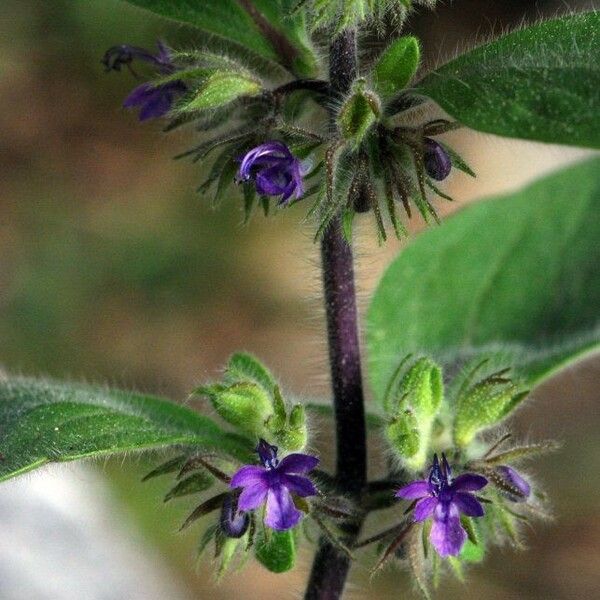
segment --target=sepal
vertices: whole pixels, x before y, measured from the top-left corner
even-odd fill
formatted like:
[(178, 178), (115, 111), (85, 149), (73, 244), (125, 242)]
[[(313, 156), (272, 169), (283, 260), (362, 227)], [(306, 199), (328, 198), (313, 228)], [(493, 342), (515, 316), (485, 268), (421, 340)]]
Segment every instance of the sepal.
[(528, 394), (521, 386), (506, 376), (507, 370), (503, 370), (495, 373), (461, 391), (456, 399), (453, 434), (456, 445), (462, 448), (466, 447), (480, 431), (498, 423), (510, 414)]

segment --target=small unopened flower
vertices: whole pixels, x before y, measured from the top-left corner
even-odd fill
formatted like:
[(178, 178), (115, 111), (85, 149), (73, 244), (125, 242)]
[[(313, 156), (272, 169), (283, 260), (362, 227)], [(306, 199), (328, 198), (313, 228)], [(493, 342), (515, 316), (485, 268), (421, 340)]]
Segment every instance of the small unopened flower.
[(425, 137), (424, 140), (424, 162), (425, 170), (430, 177), (437, 181), (442, 181), (449, 175), (452, 167), (452, 163), (450, 157), (441, 144), (430, 138)]
[(453, 479), (451, 469), (443, 453), (441, 465), (436, 453), (427, 480), (414, 481), (398, 490), (396, 497), (411, 500), (417, 500), (413, 517), (415, 522), (421, 522), (431, 517), (433, 521), (429, 539), (440, 556), (455, 556), (459, 554), (467, 538), (467, 534), (460, 523), (460, 513), (472, 517), (481, 517), (484, 513), (483, 506), (471, 492), (479, 490), (486, 486), (488, 481), (484, 476), (468, 473), (464, 473)]
[(219, 523), (221, 531), (229, 538), (241, 538), (246, 532), (249, 526), (249, 515), (245, 513), (240, 512), (238, 508), (238, 498), (232, 493), (226, 495), (222, 505), (220, 519)]
[(510, 466), (503, 465), (496, 467), (495, 472), (501, 477), (503, 481), (509, 488), (513, 488), (514, 491), (503, 490), (508, 499), (514, 502), (525, 502), (530, 495), (531, 491), (530, 485), (520, 474), (520, 473)]
[[(141, 121), (161, 117), (168, 113), (177, 99), (188, 91), (188, 87), (182, 80), (176, 79), (160, 85), (156, 85), (147, 82), (136, 87), (126, 98), (123, 103), (124, 107), (129, 108), (140, 107), (139, 117)], [(124, 64), (135, 75), (131, 65), (134, 60), (140, 60), (153, 66), (159, 75), (170, 75), (178, 70), (173, 62), (170, 50), (163, 42), (157, 41), (158, 52), (153, 53), (146, 49), (128, 45), (121, 45), (110, 48), (105, 54), (102, 61), (108, 71), (112, 70), (119, 71)]]
[(310, 165), (296, 158), (285, 144), (279, 141), (269, 141), (252, 149), (241, 158), (238, 179), (243, 182), (254, 181), (259, 194), (265, 196), (280, 196), (279, 205), (287, 205), (292, 197), (299, 199), (304, 193), (303, 177), (310, 171)]
[(174, 67), (171, 59), (171, 55), (169, 49), (161, 40), (157, 41), (158, 52), (154, 53), (146, 49), (130, 45), (124, 44), (111, 47), (105, 53), (101, 61), (104, 65), (107, 72), (112, 70), (119, 71), (123, 65), (131, 70), (131, 63), (135, 60), (140, 60), (150, 64), (157, 68), (162, 74), (168, 74), (174, 71)]
[(298, 453), (288, 455), (279, 461), (277, 457), (278, 448), (261, 439), (256, 450), (263, 466), (251, 465), (242, 466), (233, 476), (229, 485), (233, 488), (243, 488), (238, 500), (238, 509), (245, 512), (254, 510), (266, 503), (265, 524), (274, 530), (283, 531), (293, 528), (301, 519), (302, 513), (295, 507), (292, 494), (302, 497), (316, 496), (317, 491), (311, 480), (304, 476), (318, 465), (319, 459), (309, 455)]

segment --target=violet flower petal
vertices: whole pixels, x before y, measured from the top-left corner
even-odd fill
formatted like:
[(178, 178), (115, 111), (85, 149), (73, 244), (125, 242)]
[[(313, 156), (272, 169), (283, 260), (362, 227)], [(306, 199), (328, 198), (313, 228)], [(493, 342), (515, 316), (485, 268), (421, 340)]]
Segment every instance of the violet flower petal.
[(282, 474), (280, 480), (281, 484), (287, 488), (291, 492), (301, 497), (306, 497), (318, 495), (318, 492), (315, 486), (311, 480), (305, 477), (291, 474)]
[(231, 478), (230, 487), (233, 488), (245, 486), (254, 485), (265, 480), (265, 475), (266, 471), (263, 467), (252, 465), (247, 465), (240, 468)]
[(488, 481), (485, 477), (471, 473), (464, 473), (456, 478), (450, 486), (453, 492), (465, 491), (463, 492), (472, 491), (476, 491), (481, 489), (487, 485)]
[(428, 518), (432, 515), (438, 503), (438, 499), (434, 497), (426, 497), (419, 500), (416, 505), (414, 511), (413, 518), (415, 522), (419, 522), (423, 521)]
[(268, 484), (264, 480), (243, 488), (243, 490), (238, 500), (238, 509), (245, 512), (259, 508), (265, 501), (270, 491)]
[(453, 504), (445, 505), (438, 503), (434, 515), (432, 527), (430, 534), (430, 541), (438, 553), (441, 557), (450, 556), (455, 556), (459, 554), (467, 538), (467, 534), (461, 525), (457, 507)]
[(291, 180), (287, 173), (278, 166), (273, 166), (259, 171), (256, 176), (256, 188), (258, 193), (262, 195), (276, 196), (284, 193), (289, 185)]
[(147, 101), (148, 95), (153, 90), (153, 86), (148, 83), (143, 83), (133, 89), (123, 102), (123, 106), (127, 108), (131, 108), (139, 105)]
[(484, 515), (484, 510), (482, 505), (472, 494), (463, 492), (458, 492), (454, 495), (453, 502), (457, 507), (459, 511), (467, 516), (474, 517), (480, 517)]
[(277, 486), (268, 490), (265, 519), (265, 524), (272, 529), (279, 531), (284, 531), (292, 528), (300, 521), (302, 514), (296, 509), (289, 491), (283, 486)]
[(318, 458), (313, 456), (300, 453), (292, 453), (283, 458), (279, 464), (278, 471), (285, 474), (300, 474), (307, 473), (315, 468), (320, 462)]
[(401, 488), (396, 492), (395, 497), (412, 500), (421, 498), (429, 495), (430, 491), (429, 487), (429, 483), (423, 480), (421, 481), (414, 481)]

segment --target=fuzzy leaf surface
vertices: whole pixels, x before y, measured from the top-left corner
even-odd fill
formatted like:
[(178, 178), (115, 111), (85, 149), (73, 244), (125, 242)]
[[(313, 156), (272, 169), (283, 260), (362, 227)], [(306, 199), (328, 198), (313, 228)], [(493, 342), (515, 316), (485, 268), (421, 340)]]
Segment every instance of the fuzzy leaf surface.
[(515, 193), (475, 203), (448, 219), (442, 227), (427, 230), (416, 238), (389, 266), (374, 295), (367, 316), (367, 342), (370, 382), (378, 400), (382, 401), (389, 380), (400, 358), (411, 352), (430, 354), (448, 368), (479, 356), (497, 356), (501, 364), (518, 366), (517, 373), (530, 386), (540, 382), (568, 363), (600, 348), (600, 327), (598, 309), (600, 300), (600, 159), (595, 158), (546, 177)]
[(209, 418), (172, 402), (148, 395), (100, 387), (25, 378), (13, 378), (0, 382), (0, 481), (32, 470), (50, 462), (60, 462), (110, 454), (178, 445), (204, 449), (232, 456), (246, 462), (252, 455), (252, 446), (241, 438), (224, 432)]
[(548, 21), (514, 32), (462, 55), (426, 76), (416, 87), (416, 92), (433, 99), (450, 115), (465, 125), (479, 131), (505, 136), (551, 143), (600, 148), (600, 121), (597, 117), (600, 109), (600, 65), (598, 58), (600, 43), (600, 12), (589, 12)]
[(252, 5), (261, 17), (281, 35), (287, 39), (297, 54), (291, 66), (298, 75), (307, 75), (314, 74), (315, 66), (315, 58), (310, 48), (302, 16), (289, 17), (290, 0), (253, 0), (247, 3), (240, 0), (125, 0), (130, 3), (167, 18), (189, 24), (211, 34), (249, 49), (262, 58), (281, 63), (280, 49), (264, 33), (244, 7), (244, 4)]

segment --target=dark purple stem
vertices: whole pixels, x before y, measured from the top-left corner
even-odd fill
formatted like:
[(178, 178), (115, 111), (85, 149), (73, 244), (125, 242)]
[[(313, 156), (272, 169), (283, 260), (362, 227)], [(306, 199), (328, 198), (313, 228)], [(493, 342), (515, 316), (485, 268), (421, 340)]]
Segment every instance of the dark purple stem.
[[(366, 484), (367, 467), (366, 456), (366, 432), (360, 359), (360, 352), (352, 249), (343, 236), (339, 217), (333, 220), (323, 237), (321, 248), (323, 280), (336, 427), (337, 453), (336, 483), (339, 491), (358, 500)], [(325, 539), (321, 539), (314, 561), (305, 596), (305, 600), (333, 600), (341, 598), (350, 566), (349, 557)], [(357, 71), (355, 31), (348, 29), (334, 39), (330, 49), (330, 84), (333, 96), (344, 96), (348, 91)], [(342, 524), (341, 528), (345, 535), (344, 543), (351, 548), (360, 533), (363, 517), (359, 516)]]

